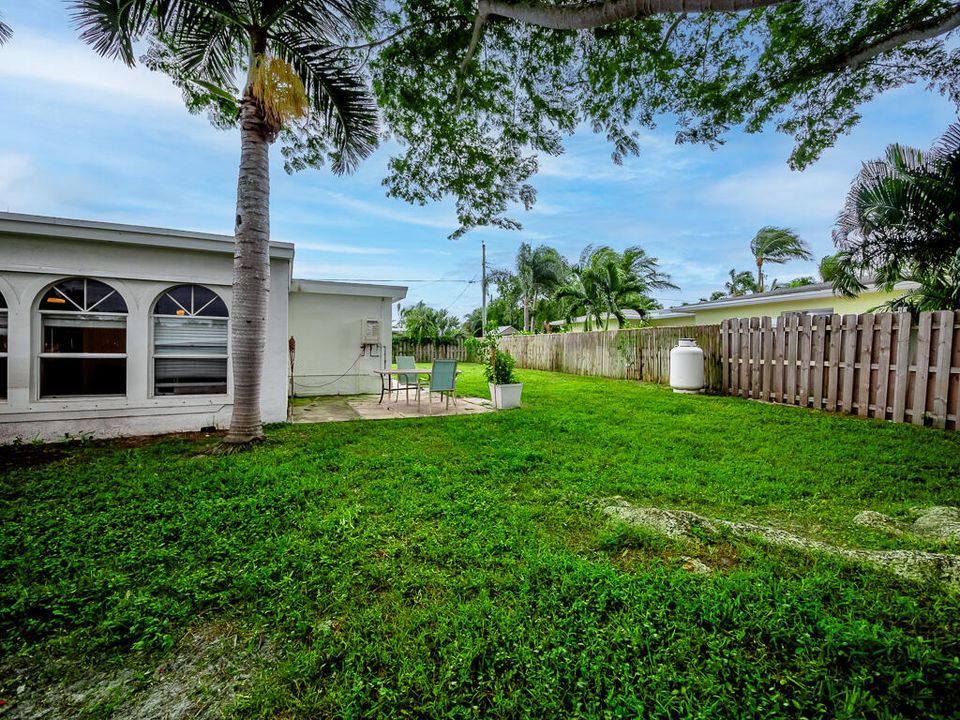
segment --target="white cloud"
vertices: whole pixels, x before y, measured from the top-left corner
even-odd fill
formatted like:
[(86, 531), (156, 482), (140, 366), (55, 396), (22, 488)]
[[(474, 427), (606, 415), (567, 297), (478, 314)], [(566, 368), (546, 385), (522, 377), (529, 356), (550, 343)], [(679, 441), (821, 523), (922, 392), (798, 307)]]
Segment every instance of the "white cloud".
[(387, 206), (379, 202), (373, 202), (349, 196), (342, 193), (326, 190), (319, 190), (318, 193), (326, 197), (330, 204), (334, 205), (341, 210), (345, 209), (354, 210), (365, 215), (397, 222), (445, 230), (448, 234), (457, 228), (458, 224), (455, 217), (445, 214), (441, 216), (419, 207), (408, 210), (402, 210)]
[(343, 254), (372, 255), (391, 254), (397, 251), (391, 248), (375, 247), (338, 243), (334, 243), (311, 241), (294, 241), (296, 246), (296, 251), (313, 251), (337, 253)]
[(57, 87), (82, 93), (98, 101), (106, 95), (142, 102), (182, 108), (181, 94), (164, 75), (152, 72), (141, 66), (131, 69), (120, 62), (101, 57), (92, 49), (77, 40), (56, 40), (26, 31), (18, 31), (15, 41), (4, 48), (3, 60), (0, 64), (0, 77), (24, 80), (49, 88)]
[(796, 225), (802, 223), (830, 223), (842, 206), (853, 176), (850, 172), (816, 166), (803, 172), (795, 172), (782, 165), (756, 168), (728, 176), (708, 186), (703, 193), (703, 199), (711, 204), (737, 210), (745, 216), (744, 221), (758, 226), (768, 222), (784, 225)]

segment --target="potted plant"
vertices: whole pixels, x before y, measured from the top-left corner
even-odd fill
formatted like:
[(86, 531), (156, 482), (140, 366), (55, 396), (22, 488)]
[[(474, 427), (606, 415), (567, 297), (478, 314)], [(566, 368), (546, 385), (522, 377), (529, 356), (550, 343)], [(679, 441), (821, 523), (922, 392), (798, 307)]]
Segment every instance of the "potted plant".
[(481, 339), (472, 339), (472, 350), (478, 354), (484, 364), (484, 374), (489, 384), (490, 396), (495, 408), (500, 409), (508, 409), (520, 407), (523, 384), (518, 382), (514, 373), (515, 360), (509, 353), (499, 350), (496, 337), (488, 336)]

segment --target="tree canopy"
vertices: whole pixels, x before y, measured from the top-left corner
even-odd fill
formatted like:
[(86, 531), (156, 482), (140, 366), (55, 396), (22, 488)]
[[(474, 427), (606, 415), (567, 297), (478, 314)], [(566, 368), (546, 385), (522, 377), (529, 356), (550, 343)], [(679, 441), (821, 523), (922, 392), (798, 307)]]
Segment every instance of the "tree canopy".
[(821, 2), (616, 0), (559, 5), (539, 0), (520, 2), (445, 0), (400, 0), (385, 14), (370, 46), (374, 87), (385, 120), (402, 149), (390, 162), (388, 193), (418, 204), (453, 196), (462, 231), (479, 224), (518, 228), (510, 213), (516, 206), (530, 206), (537, 196), (532, 184), (540, 155), (560, 154), (564, 136), (585, 125), (609, 139), (614, 163), (640, 151), (638, 129), (654, 127), (667, 114), (675, 121), (677, 142), (721, 143), (729, 129), (740, 126), (753, 133), (772, 126), (795, 137), (791, 166), (802, 169), (860, 120), (859, 107), (878, 94), (910, 83), (924, 83), (960, 106), (960, 50), (947, 41), (960, 22), (960, 3), (937, 0), (825, 0)]

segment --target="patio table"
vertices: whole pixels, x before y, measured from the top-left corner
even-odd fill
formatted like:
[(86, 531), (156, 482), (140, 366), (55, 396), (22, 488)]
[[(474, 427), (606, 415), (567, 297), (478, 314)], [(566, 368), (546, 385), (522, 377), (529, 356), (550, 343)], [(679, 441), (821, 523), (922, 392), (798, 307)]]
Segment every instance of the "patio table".
[[(393, 391), (391, 375), (411, 375), (424, 376), (428, 378), (432, 375), (432, 368), (421, 368), (407, 369), (393, 368), (387, 369), (377, 369), (373, 371), (380, 376), (381, 382), (381, 392), (378, 404), (382, 403), (385, 391), (388, 393)], [(461, 371), (457, 370), (457, 375), (461, 374)]]
[(389, 368), (387, 369), (377, 369), (373, 371), (379, 375), (381, 380), (381, 392), (378, 404), (382, 403), (385, 392), (389, 393), (393, 391), (392, 380), (391, 375), (422, 375), (428, 378), (432, 375), (432, 369), (422, 369), (418, 368), (410, 369)]

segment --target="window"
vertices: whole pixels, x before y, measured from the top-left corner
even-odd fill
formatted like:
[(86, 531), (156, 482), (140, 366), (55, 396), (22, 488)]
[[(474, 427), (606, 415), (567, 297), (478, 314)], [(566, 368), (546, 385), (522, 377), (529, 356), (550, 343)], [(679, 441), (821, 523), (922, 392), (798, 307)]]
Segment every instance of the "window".
[(107, 395), (126, 395), (126, 303), (116, 290), (98, 280), (75, 278), (55, 284), (40, 298), (39, 309), (41, 319), (40, 384), (40, 397)]
[(7, 389), (8, 381), (7, 366), (8, 344), (8, 315), (7, 304), (1, 292), (0, 294), (0, 401), (7, 400)]
[(228, 311), (225, 303), (217, 294), (205, 287), (194, 285), (181, 285), (168, 290), (161, 295), (154, 307), (154, 394), (158, 396), (194, 394), (227, 394), (228, 326)]

